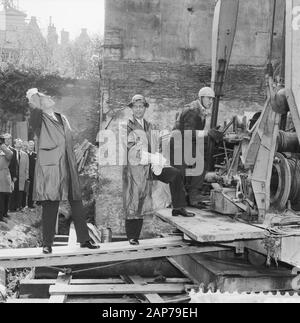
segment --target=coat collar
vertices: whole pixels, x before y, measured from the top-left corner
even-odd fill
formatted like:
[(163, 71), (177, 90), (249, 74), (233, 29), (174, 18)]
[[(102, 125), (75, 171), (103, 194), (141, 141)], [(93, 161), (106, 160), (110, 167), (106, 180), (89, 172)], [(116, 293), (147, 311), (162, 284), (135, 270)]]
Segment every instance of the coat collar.
[(138, 128), (142, 130), (147, 131), (149, 130), (150, 124), (146, 119), (142, 119), (144, 120), (144, 125), (145, 129), (143, 129), (143, 128), (139, 122), (132, 116), (133, 117), (129, 118), (128, 127), (132, 130), (136, 130)]

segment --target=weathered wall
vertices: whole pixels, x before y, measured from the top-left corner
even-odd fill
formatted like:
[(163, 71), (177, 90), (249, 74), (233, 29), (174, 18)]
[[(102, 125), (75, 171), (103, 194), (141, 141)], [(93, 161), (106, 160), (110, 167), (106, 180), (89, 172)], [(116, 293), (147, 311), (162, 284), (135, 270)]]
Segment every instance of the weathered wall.
[[(104, 67), (104, 76), (106, 83), (109, 99), (109, 103), (112, 108), (119, 108), (127, 104), (135, 93), (141, 93), (149, 99), (153, 99), (160, 103), (166, 100), (175, 100), (179, 102), (174, 107), (174, 109), (178, 108), (196, 98), (199, 90), (203, 86), (210, 84), (211, 73), (211, 69), (209, 65), (191, 65), (175, 64), (163, 62), (155, 62), (127, 61), (123, 60), (118, 62), (106, 61)], [(243, 65), (238, 65), (230, 68), (225, 88), (225, 95), (224, 100), (241, 99), (245, 101), (262, 103), (264, 99), (264, 89), (263, 85), (264, 73), (264, 69), (255, 66)]]
[[(136, 59), (150, 61), (165, 61), (177, 63), (200, 64), (211, 64), (211, 37), (215, 0), (106, 0), (106, 23), (105, 28), (107, 45), (122, 46), (122, 59)], [(232, 64), (261, 65), (265, 64), (268, 48), (269, 31), (271, 16), (271, 0), (241, 0), (240, 5), (237, 34), (232, 59)], [(281, 13), (278, 17), (278, 22), (276, 28), (276, 38), (280, 39), (282, 28), (280, 19)], [(283, 6), (279, 0), (278, 7)]]

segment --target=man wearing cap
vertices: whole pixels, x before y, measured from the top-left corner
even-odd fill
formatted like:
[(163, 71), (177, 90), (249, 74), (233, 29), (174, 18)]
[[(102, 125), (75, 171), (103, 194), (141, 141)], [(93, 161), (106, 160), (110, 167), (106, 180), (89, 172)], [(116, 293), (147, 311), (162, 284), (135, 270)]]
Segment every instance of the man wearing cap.
[[(184, 110), (178, 117), (173, 131), (180, 131), (183, 137), (186, 130), (187, 131), (192, 131), (192, 150), (193, 156), (197, 156), (196, 151), (196, 136), (200, 134), (199, 131), (204, 132), (206, 125), (206, 119), (209, 114), (213, 104), (215, 96), (215, 92), (210, 87), (204, 87), (199, 92), (198, 99), (185, 106)], [(184, 163), (184, 144), (179, 152), (183, 157), (183, 161), (182, 165), (174, 165), (174, 154), (176, 154), (174, 147), (174, 141), (171, 139), (171, 164), (175, 167), (181, 170), (182, 173), (185, 178), (185, 186), (188, 193), (189, 201), (190, 206), (200, 208), (202, 207), (201, 198), (200, 194), (204, 183), (205, 172), (199, 176), (186, 176), (186, 171), (189, 166)], [(207, 135), (217, 142), (221, 141), (223, 137), (221, 132), (215, 129), (213, 129), (208, 131)], [(204, 165), (206, 169), (206, 156), (199, 156), (204, 159)]]
[(128, 163), (124, 168), (123, 177), (123, 186), (124, 208), (126, 216), (126, 222), (125, 224), (127, 236), (131, 245), (139, 245), (139, 239), (143, 224), (143, 218), (147, 210), (147, 200), (151, 193), (151, 180), (158, 180), (170, 185), (173, 209), (172, 214), (174, 216), (194, 217), (194, 214), (185, 211), (186, 203), (183, 179), (180, 171), (172, 167), (166, 167), (166, 161), (163, 156), (159, 154), (159, 142), (154, 129), (153, 125), (144, 118), (146, 111), (149, 106), (145, 98), (141, 95), (135, 95), (128, 106), (132, 109), (133, 117), (127, 122), (127, 141)]
[(13, 155), (12, 151), (7, 147), (5, 143), (5, 139), (6, 139), (4, 135), (1, 135), (0, 138), (0, 222), (5, 222), (4, 217), (7, 216), (8, 210), (9, 197), (12, 192), (13, 185), (9, 168), (9, 165)]
[(74, 222), (77, 238), (81, 248), (97, 249), (99, 247), (93, 244), (90, 239), (83, 207), (79, 179), (75, 157), (72, 133), (69, 123), (65, 116), (59, 113), (55, 112), (55, 103), (52, 98), (40, 92), (36, 89), (31, 89), (27, 91), (27, 96), (30, 106), (34, 109), (31, 111), (29, 123), (32, 131), (36, 136), (38, 140), (37, 151), (37, 158), (35, 170), (35, 177), (33, 195), (33, 199), (41, 204), (43, 209), (42, 215), (43, 231), (43, 252), (47, 254), (51, 253), (54, 238), (59, 202), (69, 200), (72, 211), (72, 218)]

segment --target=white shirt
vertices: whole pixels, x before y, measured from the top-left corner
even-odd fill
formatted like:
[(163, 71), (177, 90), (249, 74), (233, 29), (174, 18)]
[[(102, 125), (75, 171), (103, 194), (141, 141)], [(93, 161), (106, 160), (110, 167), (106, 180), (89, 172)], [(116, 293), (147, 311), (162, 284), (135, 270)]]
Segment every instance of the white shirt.
[(136, 117), (136, 119), (140, 125), (141, 125), (143, 129), (145, 129), (144, 126), (144, 119), (137, 119)]

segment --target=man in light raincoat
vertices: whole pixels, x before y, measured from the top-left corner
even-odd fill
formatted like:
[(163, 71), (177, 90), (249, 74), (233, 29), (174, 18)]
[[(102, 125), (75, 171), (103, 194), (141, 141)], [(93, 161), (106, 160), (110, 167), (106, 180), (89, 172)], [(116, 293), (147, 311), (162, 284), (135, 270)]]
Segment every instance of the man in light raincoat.
[(133, 97), (129, 106), (132, 110), (134, 116), (127, 122), (127, 141), (128, 163), (124, 168), (123, 177), (123, 186), (124, 208), (126, 219), (125, 227), (127, 236), (131, 245), (139, 245), (139, 239), (143, 224), (143, 218), (147, 210), (147, 200), (151, 193), (151, 180), (157, 180), (170, 185), (173, 209), (172, 214), (174, 216), (194, 217), (195, 215), (186, 211), (185, 208), (187, 204), (186, 201), (183, 179), (180, 171), (172, 167), (166, 167), (166, 161), (163, 156), (159, 154), (159, 148), (158, 139), (154, 130), (153, 125), (143, 118), (149, 105), (143, 95), (137, 95)]

